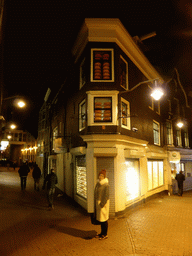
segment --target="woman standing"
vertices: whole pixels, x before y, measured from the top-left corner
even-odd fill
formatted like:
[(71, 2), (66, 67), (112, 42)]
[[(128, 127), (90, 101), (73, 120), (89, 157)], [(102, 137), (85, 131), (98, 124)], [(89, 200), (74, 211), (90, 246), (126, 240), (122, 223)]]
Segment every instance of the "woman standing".
[(107, 234), (108, 230), (109, 208), (109, 187), (108, 180), (106, 177), (106, 170), (101, 170), (99, 173), (99, 179), (96, 185), (95, 190), (94, 196), (95, 202), (95, 211), (96, 221), (97, 219), (100, 223), (101, 227), (101, 233), (96, 236), (97, 237), (101, 240), (103, 239), (107, 239), (108, 238)]

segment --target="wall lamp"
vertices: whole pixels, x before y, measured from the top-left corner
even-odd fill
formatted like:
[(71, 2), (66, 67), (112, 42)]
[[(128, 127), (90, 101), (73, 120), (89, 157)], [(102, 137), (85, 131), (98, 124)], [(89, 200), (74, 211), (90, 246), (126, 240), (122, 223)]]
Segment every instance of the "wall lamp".
[(157, 85), (157, 80), (161, 80), (158, 78), (154, 78), (156, 79), (146, 80), (148, 81), (143, 81), (139, 83), (133, 87), (129, 90), (118, 93), (121, 95), (121, 94), (130, 92), (134, 90), (140, 86), (140, 85), (153, 82), (155, 81), (155, 85), (151, 94), (151, 96), (154, 97), (152, 98), (156, 100), (160, 100), (160, 99), (164, 94), (160, 86)]

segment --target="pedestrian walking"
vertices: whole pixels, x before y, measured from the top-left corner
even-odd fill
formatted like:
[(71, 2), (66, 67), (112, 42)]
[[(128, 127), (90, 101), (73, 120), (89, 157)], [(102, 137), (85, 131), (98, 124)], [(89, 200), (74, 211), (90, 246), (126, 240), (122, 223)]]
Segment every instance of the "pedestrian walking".
[(58, 182), (58, 179), (54, 169), (51, 169), (51, 173), (47, 175), (44, 181), (44, 183), (42, 189), (45, 189), (46, 184), (47, 186), (47, 196), (48, 202), (48, 206), (51, 210), (51, 208), (54, 209), (53, 203), (54, 199), (55, 190), (55, 186)]
[(34, 163), (34, 167), (32, 172), (32, 176), (34, 180), (34, 190), (40, 191), (39, 190), (39, 184), (41, 175), (41, 171), (39, 167), (36, 163)]
[(107, 231), (108, 233), (108, 229), (109, 209), (109, 189), (108, 178), (106, 178), (106, 170), (101, 170), (99, 173), (99, 178), (95, 187), (94, 196), (95, 210), (95, 214), (96, 220), (100, 222), (101, 228), (101, 233), (96, 236), (98, 238), (101, 240), (103, 239), (107, 239), (108, 238)]
[(185, 175), (181, 172), (183, 171), (180, 171), (179, 174), (176, 175), (175, 179), (177, 180), (178, 186), (178, 195), (182, 196), (183, 192), (183, 183), (185, 179)]
[(21, 190), (25, 190), (26, 188), (27, 177), (29, 172), (30, 172), (30, 170), (27, 163), (23, 163), (21, 167), (19, 168), (18, 172), (20, 176), (21, 186)]

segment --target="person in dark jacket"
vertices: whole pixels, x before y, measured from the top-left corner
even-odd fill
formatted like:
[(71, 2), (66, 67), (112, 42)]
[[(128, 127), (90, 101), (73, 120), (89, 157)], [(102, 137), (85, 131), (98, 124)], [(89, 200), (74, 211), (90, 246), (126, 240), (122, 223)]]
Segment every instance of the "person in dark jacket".
[(44, 190), (46, 185), (47, 185), (47, 195), (48, 203), (48, 207), (54, 209), (53, 203), (55, 191), (55, 186), (58, 182), (58, 179), (54, 169), (51, 169), (51, 173), (47, 175), (44, 181), (43, 188)]
[(18, 172), (20, 176), (21, 184), (21, 190), (25, 190), (26, 188), (27, 177), (29, 172), (30, 172), (30, 170), (27, 163), (23, 163), (23, 165), (19, 168)]
[(32, 174), (32, 176), (34, 180), (34, 190), (40, 191), (39, 190), (39, 184), (41, 175), (41, 171), (38, 165), (35, 163), (34, 166)]
[(182, 172), (181, 170), (179, 173), (179, 174), (176, 175), (175, 179), (177, 180), (178, 186), (178, 195), (182, 196), (183, 192), (183, 183), (185, 179), (185, 177), (183, 173)]

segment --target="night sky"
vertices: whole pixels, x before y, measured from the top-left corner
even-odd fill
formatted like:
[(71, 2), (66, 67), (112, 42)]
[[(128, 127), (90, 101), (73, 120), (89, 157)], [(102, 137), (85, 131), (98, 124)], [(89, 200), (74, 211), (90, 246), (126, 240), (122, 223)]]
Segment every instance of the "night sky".
[(130, 34), (132, 36), (142, 36), (155, 31), (157, 35), (154, 37), (143, 41), (145, 54), (157, 69), (165, 74), (171, 75), (175, 66), (179, 71), (182, 83), (188, 91), (192, 90), (191, 85), (192, 74), (191, 70), (192, 62), (192, 2), (183, 0), (178, 1), (160, 0), (120, 0), (116, 1), (112, 0), (89, 0), (85, 1), (63, 0), (46, 1), (38, 0), (5, 0), (4, 53), (3, 51), (4, 61), (4, 85), (8, 96), (17, 94), (26, 96), (28, 103), (27, 109), (23, 111), (21, 117), (22, 129), (26, 129), (37, 137), (37, 130), (38, 112), (43, 103), (44, 96), (48, 87), (52, 89), (59, 88), (65, 79), (71, 56), (71, 49), (78, 32), (85, 18), (119, 18)]

